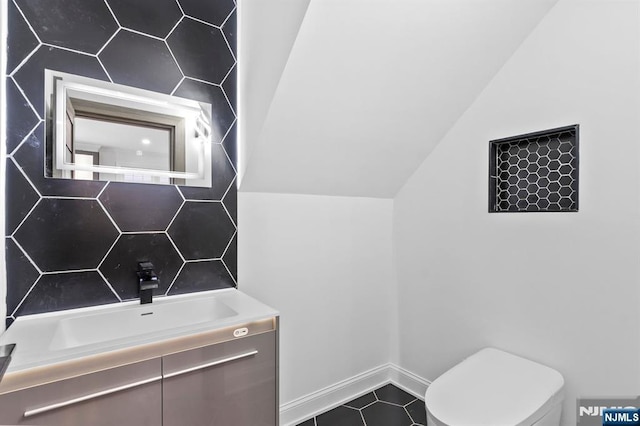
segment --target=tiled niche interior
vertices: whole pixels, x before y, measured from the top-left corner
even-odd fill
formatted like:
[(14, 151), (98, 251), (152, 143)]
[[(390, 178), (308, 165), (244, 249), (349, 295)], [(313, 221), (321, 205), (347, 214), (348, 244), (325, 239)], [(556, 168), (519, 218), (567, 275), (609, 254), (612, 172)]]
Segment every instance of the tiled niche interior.
[(570, 126), (490, 141), (489, 200), (489, 212), (545, 212), (578, 211), (578, 173), (579, 153), (578, 149), (579, 125)]
[[(136, 265), (141, 259), (153, 262), (161, 284), (155, 295), (167, 295), (236, 286), (236, 5), (234, 0), (8, 0), (8, 45), (6, 79), (7, 98), (6, 219), (5, 239), (8, 281), (7, 300), (8, 324), (21, 315), (124, 301), (137, 297)], [(50, 69), (211, 103), (213, 112), (212, 188), (194, 188), (171, 185), (153, 185), (64, 180), (45, 177), (45, 168), (52, 167), (45, 153), (44, 92), (44, 69)]]

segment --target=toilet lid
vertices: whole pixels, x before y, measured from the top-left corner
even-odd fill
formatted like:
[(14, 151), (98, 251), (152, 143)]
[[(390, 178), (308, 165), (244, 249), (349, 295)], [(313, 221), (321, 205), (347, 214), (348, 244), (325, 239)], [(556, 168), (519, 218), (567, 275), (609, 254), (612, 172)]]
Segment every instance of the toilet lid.
[(532, 361), (492, 348), (486, 348), (464, 360), (435, 380), (428, 388), (425, 395), (425, 403), (431, 418), (442, 425), (461, 426), (511, 426), (531, 424), (546, 414), (551, 407), (562, 400), (563, 377), (555, 370)]

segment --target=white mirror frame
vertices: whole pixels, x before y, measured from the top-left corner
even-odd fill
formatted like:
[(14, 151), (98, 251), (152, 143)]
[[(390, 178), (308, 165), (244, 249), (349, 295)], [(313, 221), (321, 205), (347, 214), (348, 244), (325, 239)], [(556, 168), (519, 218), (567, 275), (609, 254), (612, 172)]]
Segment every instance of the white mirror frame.
[[(47, 109), (53, 128), (50, 133), (53, 137), (53, 159), (54, 177), (68, 177), (70, 171), (87, 171), (97, 173), (107, 173), (120, 175), (132, 174), (184, 180), (185, 186), (211, 187), (211, 127), (210, 123), (211, 105), (191, 100), (122, 85), (45, 69), (45, 90), (47, 94)], [(187, 163), (195, 164), (195, 169), (183, 172), (112, 166), (78, 164), (66, 162), (64, 153), (66, 136), (66, 105), (69, 98), (78, 99), (155, 114), (161, 114), (185, 121), (185, 145), (194, 145), (198, 147), (195, 156), (187, 151)]]

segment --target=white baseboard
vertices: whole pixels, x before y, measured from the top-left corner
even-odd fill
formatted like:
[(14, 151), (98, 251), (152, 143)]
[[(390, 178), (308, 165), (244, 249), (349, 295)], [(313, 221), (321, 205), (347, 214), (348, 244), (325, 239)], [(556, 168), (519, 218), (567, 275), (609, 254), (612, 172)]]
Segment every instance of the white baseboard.
[(388, 383), (392, 383), (415, 396), (422, 399), (430, 382), (394, 364), (389, 363), (358, 374), (350, 378), (291, 401), (280, 406), (280, 426), (294, 426), (304, 421), (367, 393)]
[(392, 363), (389, 363), (390, 382), (418, 398), (424, 400), (426, 389), (431, 383), (431, 382), (403, 368)]

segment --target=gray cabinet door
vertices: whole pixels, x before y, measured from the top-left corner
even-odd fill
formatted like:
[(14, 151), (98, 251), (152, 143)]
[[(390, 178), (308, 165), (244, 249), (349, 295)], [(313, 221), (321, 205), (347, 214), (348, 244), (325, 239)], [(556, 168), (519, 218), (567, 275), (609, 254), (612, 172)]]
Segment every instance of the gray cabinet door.
[(163, 426), (277, 426), (276, 371), (276, 331), (265, 333), (174, 354), (163, 357)]
[(77, 426), (162, 426), (161, 411), (162, 390), (161, 375), (161, 360), (158, 358), (97, 372), (0, 395), (0, 424), (17, 425)]

